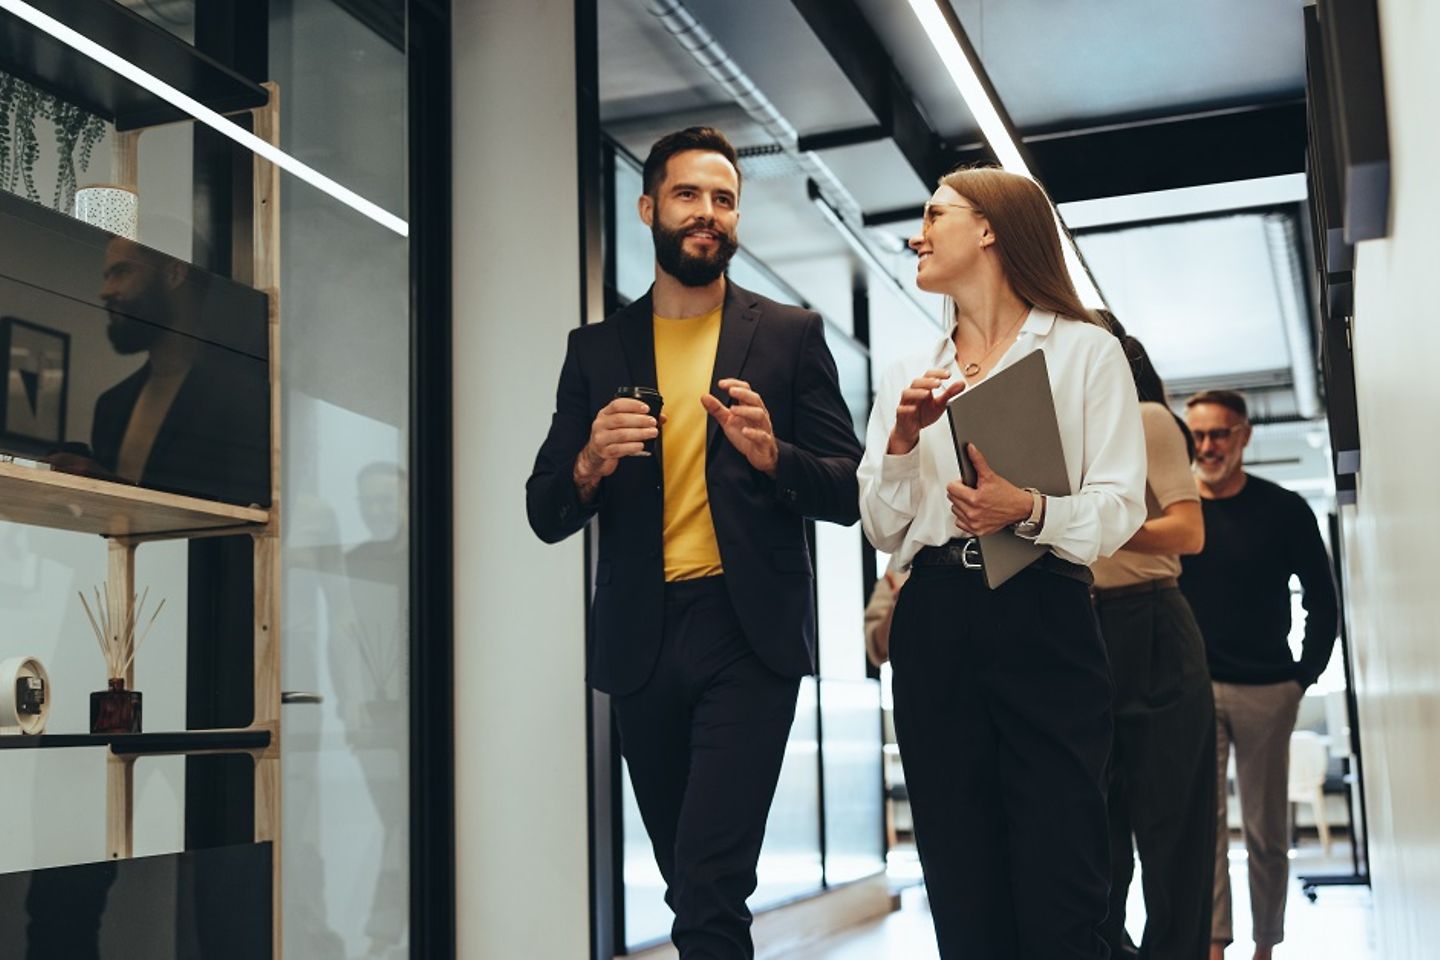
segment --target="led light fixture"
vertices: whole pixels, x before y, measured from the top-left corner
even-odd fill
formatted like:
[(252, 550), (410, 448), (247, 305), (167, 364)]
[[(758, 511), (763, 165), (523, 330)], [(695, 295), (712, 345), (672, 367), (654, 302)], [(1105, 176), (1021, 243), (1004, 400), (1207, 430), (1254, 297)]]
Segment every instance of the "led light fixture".
[(403, 237), (408, 237), (408, 222), (317, 171), (275, 146), (263, 140), (179, 90), (22, 0), (0, 0), (0, 8), (25, 21), (160, 98), (285, 171)]
[[(940, 5), (948, 0), (908, 0), (909, 4), (970, 112), (977, 122), (988, 145), (1006, 171), (1035, 179), (1014, 136), (999, 107), (991, 97), (978, 67), (960, 41)], [(1055, 211), (1056, 223), (1060, 234), (1066, 267), (1083, 304), (1091, 308), (1104, 307), (1105, 302), (1083, 262), (1059, 213)]]

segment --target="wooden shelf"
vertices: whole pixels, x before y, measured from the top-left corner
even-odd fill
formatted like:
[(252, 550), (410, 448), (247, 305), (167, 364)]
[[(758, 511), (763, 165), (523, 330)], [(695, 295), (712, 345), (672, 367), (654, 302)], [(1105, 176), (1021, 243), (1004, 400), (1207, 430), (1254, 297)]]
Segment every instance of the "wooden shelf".
[[(232, 113), (264, 106), (268, 101), (267, 90), (202, 53), (170, 33), (114, 0), (27, 0), (32, 6), (218, 112)], [(184, 119), (188, 116), (163, 100), (18, 17), (0, 11), (0, 70), (21, 78), (114, 123), (118, 130), (131, 130)]]
[(0, 749), (47, 749), (108, 747), (115, 756), (186, 755), (204, 753), (240, 753), (266, 749), (273, 738), (268, 730), (207, 730), (130, 734), (44, 734), (36, 736), (12, 735), (0, 736)]
[(0, 520), (113, 537), (156, 539), (189, 537), (227, 530), (242, 532), (266, 524), (270, 518), (267, 510), (226, 504), (0, 461)]

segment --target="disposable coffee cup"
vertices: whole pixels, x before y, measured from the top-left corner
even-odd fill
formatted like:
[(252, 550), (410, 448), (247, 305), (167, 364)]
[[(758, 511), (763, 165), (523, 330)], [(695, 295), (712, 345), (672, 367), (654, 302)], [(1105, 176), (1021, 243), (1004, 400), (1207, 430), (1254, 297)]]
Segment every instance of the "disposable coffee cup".
[[(639, 400), (647, 405), (649, 415), (655, 419), (658, 426), (663, 406), (663, 398), (656, 388), (640, 386), (625, 386), (618, 389), (615, 395), (616, 399), (623, 398)], [(645, 449), (647, 453), (653, 454), (655, 450), (655, 440), (651, 439), (645, 442)]]

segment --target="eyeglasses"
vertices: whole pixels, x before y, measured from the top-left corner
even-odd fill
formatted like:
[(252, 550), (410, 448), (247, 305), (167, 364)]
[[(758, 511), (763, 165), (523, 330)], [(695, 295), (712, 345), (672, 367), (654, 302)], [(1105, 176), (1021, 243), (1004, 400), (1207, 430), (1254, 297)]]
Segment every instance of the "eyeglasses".
[(922, 222), (925, 228), (932, 226), (935, 218), (934, 210), (938, 208), (951, 208), (969, 210), (978, 213), (983, 213), (978, 208), (971, 205), (957, 203), (937, 202), (927, 202), (924, 207)]
[(1191, 434), (1197, 444), (1205, 442), (1207, 438), (1212, 442), (1217, 442), (1228, 440), (1237, 430), (1238, 428), (1226, 427), (1204, 430), (1191, 430)]

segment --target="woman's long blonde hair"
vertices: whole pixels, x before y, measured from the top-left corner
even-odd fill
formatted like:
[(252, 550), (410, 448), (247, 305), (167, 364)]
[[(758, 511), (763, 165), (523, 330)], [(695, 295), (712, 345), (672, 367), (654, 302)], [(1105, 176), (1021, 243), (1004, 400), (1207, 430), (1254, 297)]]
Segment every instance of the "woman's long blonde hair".
[(941, 178), (940, 184), (957, 192), (973, 205), (990, 223), (1003, 273), (1018, 296), (1032, 306), (1064, 317), (1104, 326), (1102, 322), (1082, 304), (1065, 266), (1057, 222), (1049, 200), (1042, 188), (1030, 178), (991, 167), (968, 167), (955, 170)]

